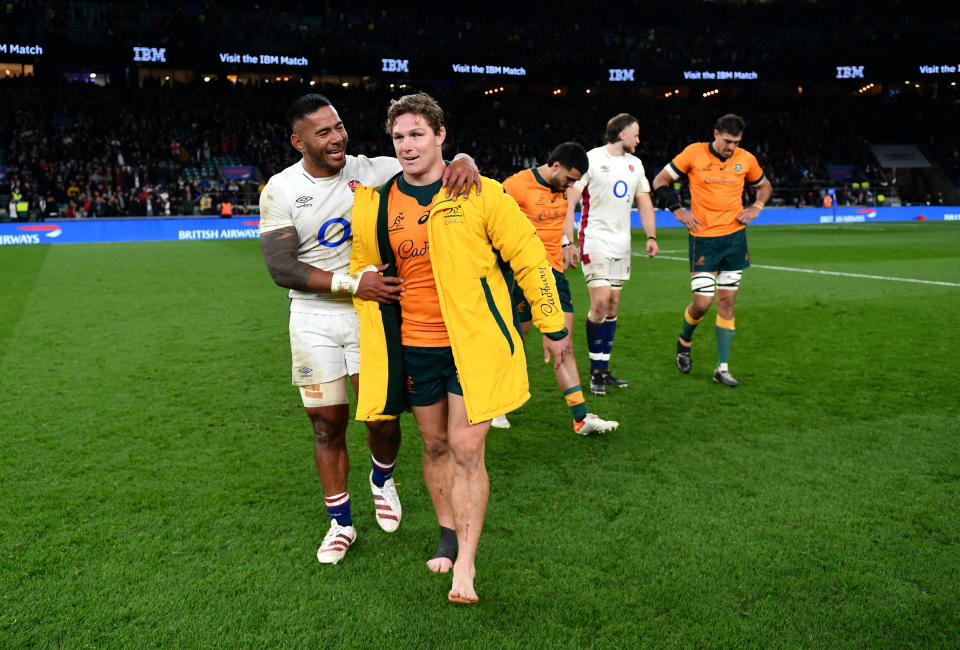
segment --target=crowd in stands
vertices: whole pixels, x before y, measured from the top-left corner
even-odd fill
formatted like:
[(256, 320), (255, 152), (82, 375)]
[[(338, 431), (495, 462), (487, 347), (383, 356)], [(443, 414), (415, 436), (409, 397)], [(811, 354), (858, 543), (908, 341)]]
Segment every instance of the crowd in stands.
[[(347, 126), (352, 154), (392, 155), (391, 144), (382, 127), (389, 100), (405, 92), (382, 85), (366, 88), (314, 88), (294, 83), (257, 86), (223, 82), (141, 87), (65, 83), (52, 87), (21, 79), (0, 83), (0, 164), (7, 165), (7, 188), (0, 182), (0, 195), (15, 191), (31, 198), (32, 211), (55, 205), (62, 215), (82, 217), (142, 215), (220, 214), (221, 203), (255, 208), (258, 185), (299, 158), (290, 145), (284, 114), (291, 101), (305, 92), (323, 90), (337, 106)], [(820, 205), (825, 187), (836, 185), (827, 172), (828, 163), (854, 165), (854, 181), (867, 181), (875, 191), (895, 192), (869, 149), (870, 143), (915, 142), (956, 179), (960, 169), (958, 101), (935, 101), (910, 91), (895, 95), (853, 96), (837, 92), (741, 91), (737, 96), (629, 99), (607, 96), (553, 95), (544, 89), (486, 95), (479, 89), (427, 88), (446, 110), (448, 123), (447, 153), (470, 152), (485, 175), (500, 179), (542, 160), (555, 144), (572, 139), (590, 147), (600, 145), (605, 121), (617, 112), (631, 112), (641, 124), (639, 155), (651, 177), (689, 142), (711, 139), (713, 121), (723, 112), (739, 112), (748, 120), (743, 145), (757, 155), (783, 202), (795, 205)], [(215, 173), (206, 179), (197, 173), (227, 156), (260, 171), (253, 183), (229, 182)], [(869, 201), (869, 194), (848, 192), (840, 202)]]
[(173, 91), (71, 83), (52, 88), (30, 84), (27, 80), (12, 80), (0, 86), (0, 151), (4, 151), (10, 189), (31, 198), (32, 209), (52, 214), (53, 205), (65, 216), (90, 217), (144, 215), (220, 214), (223, 202), (239, 208), (256, 195), (256, 186), (202, 177), (194, 171), (226, 154), (241, 150), (257, 164), (271, 164), (273, 150), (256, 139), (268, 129), (249, 121), (229, 102), (229, 86), (201, 97), (198, 88), (184, 87)]
[[(888, 2), (808, 0), (680, 0), (655, 6), (635, 0), (600, 10), (561, 0), (528, 17), (516, 5), (493, 1), (476, 10), (423, 6), (416, 12), (386, 0), (347, 5), (290, 0), (230, 0), (100, 2), (96, 0), (6, 0), (0, 7), (0, 42), (41, 43), (48, 49), (111, 51), (145, 45), (179, 51), (234, 51), (240, 43), (248, 51), (309, 56), (330, 71), (343, 70), (359, 59), (469, 57), (471, 61), (530, 61), (556, 72), (557, 82), (575, 81), (581, 65), (656, 69), (670, 66), (750, 68), (767, 63), (795, 72), (842, 62), (896, 62), (955, 52), (960, 12), (930, 13), (905, 0)], [(296, 159), (282, 115), (293, 98), (312, 89), (293, 82), (277, 85), (203, 83), (159, 86), (126, 80), (104, 86), (56, 83), (49, 78), (0, 82), (0, 165), (7, 167), (8, 181), (0, 183), (0, 196), (27, 196), (32, 211), (82, 216), (219, 214), (225, 202), (238, 210), (255, 205), (258, 185)], [(477, 81), (470, 85), (418, 82), (448, 111), (448, 153), (470, 152), (485, 174), (499, 179), (542, 159), (557, 142), (575, 139), (589, 148), (600, 143), (603, 125), (610, 116), (626, 110), (641, 122), (641, 157), (651, 177), (690, 141), (709, 139), (715, 117), (731, 110), (747, 117), (746, 147), (756, 153), (777, 189), (775, 199), (791, 205), (820, 205), (831, 180), (829, 164), (853, 165), (853, 181), (870, 184), (870, 192), (842, 186), (839, 202), (870, 202), (881, 191), (895, 193), (896, 180), (877, 166), (870, 144), (913, 142), (957, 184), (960, 174), (957, 92), (937, 99), (911, 89), (859, 97), (846, 90), (744, 84), (710, 99), (621, 92), (555, 95), (540, 86), (518, 84), (502, 94), (484, 95)], [(345, 116), (353, 153), (391, 154), (381, 123), (390, 98), (402, 93), (381, 85), (322, 88)], [(252, 165), (260, 172), (253, 183), (228, 183), (215, 172), (222, 163)]]

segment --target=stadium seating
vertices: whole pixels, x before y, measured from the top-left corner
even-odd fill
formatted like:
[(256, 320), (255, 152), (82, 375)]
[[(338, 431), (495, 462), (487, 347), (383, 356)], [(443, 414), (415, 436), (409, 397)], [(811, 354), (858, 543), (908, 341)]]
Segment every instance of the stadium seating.
[[(689, 141), (708, 139), (717, 114), (733, 110), (747, 117), (744, 145), (757, 155), (776, 188), (775, 201), (787, 205), (818, 205), (825, 187), (837, 185), (826, 169), (831, 163), (853, 166), (851, 181), (864, 181), (893, 198), (899, 190), (871, 153), (870, 144), (893, 142), (917, 143), (955, 188), (960, 180), (960, 117), (955, 86), (927, 92), (910, 86), (861, 96), (842, 83), (800, 89), (788, 82), (725, 87), (722, 95), (706, 100), (694, 91), (665, 98), (642, 84), (629, 93), (619, 88), (599, 88), (589, 96), (576, 72), (584, 60), (653, 69), (667, 65), (734, 64), (754, 59), (770, 62), (787, 42), (812, 67), (848, 57), (853, 62), (867, 49), (880, 60), (896, 60), (921, 43), (925, 51), (950, 50), (959, 18), (946, 16), (941, 23), (898, 13), (892, 8), (865, 2), (839, 3), (798, 1), (717, 3), (683, 0), (650, 12), (637, 0), (632, 7), (643, 20), (602, 20), (563, 3), (542, 20), (503, 22), (500, 12), (470, 12), (462, 17), (401, 14), (386, 0), (346, 10), (302, 2), (208, 2), (192, 4), (155, 0), (146, 5), (71, 0), (41, 0), (6, 4), (6, 20), (0, 22), (0, 41), (60, 40), (63, 47), (125, 47), (130, 43), (165, 44), (174, 49), (200, 43), (230, 51), (238, 41), (255, 50), (311, 54), (332, 71), (345, 57), (430, 56), (436, 51), (536, 61), (547, 51), (558, 81), (514, 84), (498, 95), (484, 95), (484, 81), (452, 85), (448, 80), (419, 80), (414, 87), (434, 93), (448, 114), (448, 152), (469, 151), (487, 175), (500, 179), (543, 158), (554, 144), (566, 140), (599, 145), (605, 120), (624, 110), (641, 120), (640, 156), (650, 177)], [(290, 102), (303, 92), (322, 91), (332, 99), (347, 123), (352, 154), (391, 154), (381, 123), (390, 99), (405, 92), (374, 81), (346, 88), (338, 84), (264, 83), (231, 84), (220, 78), (208, 83), (171, 84), (161, 80), (113, 79), (105, 86), (66, 83), (50, 70), (35, 77), (0, 81), (0, 164), (7, 168), (8, 182), (0, 181), (0, 195), (13, 183), (33, 196), (53, 195), (66, 207), (80, 198), (119, 195), (122, 214), (140, 208), (143, 187), (162, 188), (176, 197), (179, 205), (198, 204), (205, 188), (220, 192), (220, 166), (251, 165), (263, 180), (296, 160), (282, 116)], [(841, 184), (840, 201), (871, 201), (877, 196)], [(687, 26), (690, 12), (718, 28), (691, 34)], [(900, 197), (904, 201), (938, 200), (913, 187)], [(821, 29), (822, 24), (842, 24), (857, 29)]]

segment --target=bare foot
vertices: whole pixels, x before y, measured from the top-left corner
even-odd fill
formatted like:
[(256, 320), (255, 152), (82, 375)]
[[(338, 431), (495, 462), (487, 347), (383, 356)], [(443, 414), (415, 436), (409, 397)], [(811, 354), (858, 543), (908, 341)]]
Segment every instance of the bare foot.
[(448, 595), (448, 600), (455, 603), (468, 604), (478, 603), (479, 599), (474, 588), (473, 582), (475, 574), (475, 567), (471, 566), (467, 568), (455, 565), (453, 573), (452, 587)]
[(427, 567), (434, 573), (447, 573), (452, 569), (453, 563), (448, 557), (435, 557), (430, 559), (426, 563)]
[(451, 589), (448, 595), (448, 600), (451, 602), (461, 604), (476, 604), (479, 600), (476, 594), (471, 590), (470, 595), (455, 589)]

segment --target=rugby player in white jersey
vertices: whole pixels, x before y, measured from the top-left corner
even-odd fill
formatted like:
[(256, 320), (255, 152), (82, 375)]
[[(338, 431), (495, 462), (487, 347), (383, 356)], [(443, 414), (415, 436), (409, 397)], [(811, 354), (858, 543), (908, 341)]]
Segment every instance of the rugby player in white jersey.
[[(586, 327), (591, 370), (590, 387), (592, 394), (605, 395), (607, 386), (626, 387), (628, 382), (614, 377), (609, 370), (609, 361), (615, 332), (621, 290), (630, 276), (631, 248), (631, 209), (635, 201), (647, 239), (645, 249), (648, 256), (653, 257), (659, 253), (656, 237), (655, 215), (650, 194), (650, 187), (640, 160), (634, 154), (639, 143), (639, 125), (636, 118), (622, 112), (608, 121), (604, 139), (606, 144), (588, 151), (589, 169), (568, 191), (567, 223), (572, 227), (576, 205), (582, 199), (583, 206), (579, 234), (579, 251), (590, 298)], [(565, 267), (575, 265), (575, 258), (565, 256)]]
[[(316, 555), (321, 563), (338, 563), (356, 538), (347, 486), (349, 461), (345, 441), (348, 416), (347, 377), (357, 392), (360, 357), (359, 326), (351, 295), (384, 303), (398, 301), (403, 290), (401, 278), (380, 276), (383, 267), (369, 267), (358, 273), (348, 274), (352, 240), (353, 192), (358, 185), (379, 186), (402, 169), (396, 158), (347, 155), (348, 137), (342, 121), (327, 97), (309, 93), (294, 102), (286, 115), (292, 131), (290, 144), (303, 155), (302, 160), (270, 178), (260, 197), (260, 240), (267, 268), (277, 285), (290, 289), (290, 332), (293, 384), (298, 386), (315, 434), (315, 459), (331, 524)], [(398, 529), (402, 512), (392, 475), (401, 438), (398, 420), (368, 422), (368, 443), (371, 450), (372, 471), (369, 479), (379, 526), (388, 533)], [(480, 182), (476, 167), (469, 156), (458, 156), (442, 179), (449, 196)]]

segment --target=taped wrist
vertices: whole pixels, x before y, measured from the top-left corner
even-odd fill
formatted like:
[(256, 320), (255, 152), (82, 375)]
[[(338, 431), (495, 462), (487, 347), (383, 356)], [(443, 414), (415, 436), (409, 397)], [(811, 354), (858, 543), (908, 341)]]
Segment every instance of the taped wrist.
[(680, 203), (677, 199), (675, 194), (668, 186), (664, 185), (659, 187), (654, 190), (654, 194), (661, 208), (672, 212), (680, 207)]
[(335, 293), (355, 295), (357, 291), (362, 275), (369, 271), (377, 272), (377, 266), (370, 265), (358, 271), (360, 272), (343, 274), (339, 273), (332, 273), (330, 293)]

